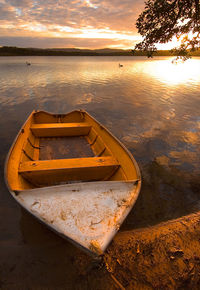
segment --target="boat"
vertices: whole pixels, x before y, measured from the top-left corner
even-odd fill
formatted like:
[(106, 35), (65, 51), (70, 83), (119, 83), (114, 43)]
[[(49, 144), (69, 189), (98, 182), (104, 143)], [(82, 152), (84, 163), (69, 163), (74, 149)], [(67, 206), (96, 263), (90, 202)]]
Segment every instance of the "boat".
[(64, 238), (66, 238), (86, 251), (94, 255), (100, 255), (104, 252), (135, 203), (139, 194), (141, 186), (141, 177), (139, 167), (131, 154), (118, 139), (88, 113), (82, 110), (76, 110), (66, 114), (53, 114), (43, 111), (33, 111), (29, 116), (19, 132), (8, 154), (5, 166), (5, 181), (11, 194), (19, 204), (34, 216)]

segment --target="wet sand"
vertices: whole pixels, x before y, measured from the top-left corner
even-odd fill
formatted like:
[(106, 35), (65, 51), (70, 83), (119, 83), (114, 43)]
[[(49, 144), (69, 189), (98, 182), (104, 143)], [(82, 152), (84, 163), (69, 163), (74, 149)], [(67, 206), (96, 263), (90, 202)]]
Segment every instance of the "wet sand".
[(105, 256), (106, 260), (110, 266), (114, 274), (126, 289), (199, 289), (200, 285), (200, 248), (199, 244), (200, 238), (200, 212), (172, 221), (160, 224), (156, 226), (134, 231), (119, 233)]
[[(112, 243), (105, 254), (104, 259), (105, 263), (103, 267), (99, 270), (101, 279), (105, 282), (104, 287), (99, 289), (106, 289), (109, 283), (109, 289), (200, 289), (200, 249), (199, 245), (200, 237), (200, 213), (196, 213), (171, 221), (159, 224), (155, 226), (142, 229), (138, 229), (134, 231), (121, 232), (117, 234)], [(83, 280), (89, 281), (93, 273), (84, 274)], [(92, 289), (89, 284), (87, 289)], [(110, 280), (108, 277), (110, 274)]]

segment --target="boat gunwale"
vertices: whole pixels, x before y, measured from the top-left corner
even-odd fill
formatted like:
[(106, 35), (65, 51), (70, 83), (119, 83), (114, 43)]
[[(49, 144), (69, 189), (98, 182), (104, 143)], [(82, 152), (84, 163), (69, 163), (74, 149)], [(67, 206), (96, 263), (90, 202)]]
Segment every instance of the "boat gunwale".
[(138, 185), (137, 190), (138, 188), (138, 195), (141, 189), (141, 184), (142, 180), (141, 179), (141, 175), (139, 167), (134, 157), (121, 141), (115, 136), (103, 125), (93, 117), (87, 112), (85, 110), (79, 109), (81, 110), (74, 110), (69, 112), (65, 114), (59, 114), (48, 112), (44, 110), (33, 110), (29, 116), (23, 124), (20, 129), (16, 137), (13, 142), (7, 155), (5, 160), (4, 173), (4, 179), (8, 189), (9, 189), (10, 193), (14, 194), (16, 192), (15, 191), (11, 189), (8, 183), (7, 176), (6, 177), (7, 171), (7, 167), (9, 158), (14, 147), (17, 142), (17, 140), (19, 137), (21, 133), (23, 128), (25, 127), (27, 123), (30, 119), (36, 113), (44, 113), (53, 116), (57, 115), (61, 115), (65, 116), (71, 113), (77, 112), (86, 114), (103, 129), (118, 143), (127, 154), (133, 163), (135, 167), (138, 179)]
[[(80, 110), (74, 110), (65, 114), (57, 114), (45, 111), (46, 110), (36, 111), (38, 110), (34, 111), (37, 113), (38, 112), (45, 113), (49, 115), (67, 115), (67, 114), (76, 112), (80, 113), (84, 113), (86, 114), (94, 121), (103, 129), (114, 139), (115, 139), (128, 155), (129, 157), (132, 161), (135, 167), (139, 181), (138, 182), (140, 181), (141, 184), (141, 173), (138, 165), (137, 162), (133, 156), (123, 143), (108, 129), (102, 124), (98, 121), (86, 111), (82, 109), (78, 109)], [(140, 187), (141, 189), (141, 186)]]
[[(136, 202), (141, 189), (141, 183), (142, 183), (140, 170), (138, 165), (134, 157), (121, 141), (115, 136), (103, 125), (99, 122), (87, 112), (84, 110), (74, 110), (65, 114), (59, 114), (60, 115), (66, 115), (70, 113), (77, 112), (81, 112), (86, 114), (103, 129), (118, 143), (127, 154), (133, 163), (135, 167), (137, 175), (137, 184), (135, 190), (135, 196), (134, 201), (132, 205), (127, 213), (125, 219), (132, 209), (135, 203)], [(8, 182), (7, 174), (8, 166), (8, 162), (11, 154), (23, 129), (31, 118), (32, 118), (34, 114), (38, 112), (42, 112), (51, 115), (58, 115), (58, 114), (52, 113), (45, 111), (33, 110), (21, 127), (12, 144), (9, 150), (5, 159), (4, 174), (4, 180), (9, 192), (18, 203), (24, 209), (29, 213), (33, 215), (31, 211), (20, 202), (17, 196), (19, 192), (24, 190), (22, 190), (18, 191), (12, 190)], [(93, 256), (99, 256), (100, 254), (95, 253), (81, 245), (67, 236), (66, 236), (50, 226), (41, 219), (38, 217), (34, 215), (35, 218), (54, 232), (63, 238), (71, 242), (79, 248), (83, 250), (87, 253)], [(120, 182), (133, 182), (133, 180), (124, 180)], [(94, 181), (97, 182), (114, 182), (112, 181)], [(28, 190), (37, 190), (37, 188), (31, 188), (29, 189), (25, 189)], [(118, 232), (116, 232), (112, 234), (114, 235)], [(57, 186), (63, 186), (61, 185), (54, 185)], [(54, 186), (50, 186), (51, 188)], [(110, 243), (112, 240), (111, 238)], [(74, 185), (76, 184), (75, 182)]]
[(26, 125), (31, 118), (33, 117), (34, 113), (38, 112), (35, 110), (34, 109), (20, 128), (19, 131), (16, 136), (9, 150), (5, 159), (4, 172), (4, 180), (7, 187), (9, 191), (13, 196), (15, 195), (15, 191), (11, 189), (9, 184), (8, 181), (7, 176), (8, 166), (8, 162), (11, 154), (19, 137), (22, 132), (22, 130)]
[(130, 159), (131, 159), (134, 164), (138, 177), (138, 179), (141, 183), (141, 175), (139, 167), (134, 157), (133, 156), (123, 143), (115, 136), (103, 125), (93, 117), (87, 112), (84, 110), (76, 110), (76, 111), (85, 113), (99, 125), (100, 125), (100, 127), (104, 129), (113, 139), (115, 139), (128, 155)]

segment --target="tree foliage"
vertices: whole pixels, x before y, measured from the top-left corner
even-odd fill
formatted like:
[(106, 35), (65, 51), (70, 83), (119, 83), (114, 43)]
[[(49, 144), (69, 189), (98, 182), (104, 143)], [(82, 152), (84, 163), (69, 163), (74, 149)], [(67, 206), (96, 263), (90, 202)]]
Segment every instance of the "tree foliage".
[(155, 44), (158, 43), (166, 43), (170, 41), (175, 35), (178, 40), (181, 39), (181, 45), (172, 50), (175, 55), (187, 58), (189, 56), (189, 52), (198, 49), (200, 46), (200, 0), (149, 0), (145, 2), (145, 7), (144, 11), (140, 14), (137, 20), (136, 25), (138, 31), (143, 37), (143, 41), (135, 45), (135, 49), (146, 51), (148, 56), (151, 57), (153, 53), (156, 49)]

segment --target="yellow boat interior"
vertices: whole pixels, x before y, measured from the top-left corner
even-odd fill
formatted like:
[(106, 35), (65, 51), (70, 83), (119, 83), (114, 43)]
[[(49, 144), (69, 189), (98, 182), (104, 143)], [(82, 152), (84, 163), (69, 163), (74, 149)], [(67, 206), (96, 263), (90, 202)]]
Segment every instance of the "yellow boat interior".
[(118, 140), (106, 129), (94, 119), (86, 111), (76, 111), (66, 114), (52, 114), (42, 111), (33, 111), (19, 133), (9, 153), (5, 172), (8, 185), (11, 191), (19, 191), (34, 188), (76, 182), (80, 182), (101, 181), (140, 180), (140, 173), (136, 161)]

